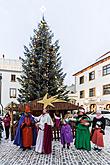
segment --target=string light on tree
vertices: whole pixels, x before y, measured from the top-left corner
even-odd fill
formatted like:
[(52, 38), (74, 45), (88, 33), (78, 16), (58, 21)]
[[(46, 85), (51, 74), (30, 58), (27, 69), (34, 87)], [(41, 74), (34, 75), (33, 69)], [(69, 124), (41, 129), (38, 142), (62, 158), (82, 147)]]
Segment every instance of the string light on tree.
[[(63, 100), (68, 100), (68, 96), (67, 95), (68, 91), (66, 91), (66, 86), (62, 84), (66, 75), (66, 74), (63, 73), (63, 69), (61, 66), (61, 59), (59, 51), (59, 42), (53, 40), (54, 35), (53, 34), (44, 18), (44, 16), (38, 25), (38, 29), (36, 29), (35, 28), (33, 37), (30, 38), (29, 48), (25, 46), (24, 47), (24, 53), (25, 57), (22, 62), (23, 72), (23, 73), (20, 78), (18, 78), (19, 83), (21, 84), (21, 89), (20, 87), (19, 92), (18, 101), (22, 103), (23, 102), (33, 101), (33, 100), (41, 98), (48, 92), (49, 96), (53, 96), (58, 95), (58, 98), (65, 99)], [(45, 7), (41, 7), (42, 12), (44, 15), (45, 9), (46, 11)]]

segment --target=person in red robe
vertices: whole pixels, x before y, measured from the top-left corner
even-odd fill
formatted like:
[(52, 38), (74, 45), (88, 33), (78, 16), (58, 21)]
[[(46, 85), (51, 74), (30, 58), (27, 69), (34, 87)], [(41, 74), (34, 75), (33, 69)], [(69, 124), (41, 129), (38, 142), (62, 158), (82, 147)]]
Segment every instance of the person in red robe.
[(30, 116), (29, 111), (30, 113), (30, 108), (31, 107), (27, 106), (25, 108), (25, 115), (23, 123), (21, 125), (22, 135), (22, 139), (23, 151), (27, 149), (31, 149), (31, 147), (33, 143), (33, 135), (32, 130), (33, 124), (31, 119)]
[(94, 149), (94, 150), (98, 151), (101, 151), (102, 149), (103, 146), (104, 148), (104, 142), (103, 138), (105, 127), (105, 119), (102, 115), (100, 110), (97, 110), (96, 115), (96, 117), (94, 117), (93, 122), (91, 134), (91, 141), (95, 144)]
[(50, 124), (49, 126), (46, 122), (44, 129), (44, 137), (43, 146), (43, 150), (44, 154), (51, 154), (52, 150), (52, 141), (53, 137), (52, 132), (52, 128)]

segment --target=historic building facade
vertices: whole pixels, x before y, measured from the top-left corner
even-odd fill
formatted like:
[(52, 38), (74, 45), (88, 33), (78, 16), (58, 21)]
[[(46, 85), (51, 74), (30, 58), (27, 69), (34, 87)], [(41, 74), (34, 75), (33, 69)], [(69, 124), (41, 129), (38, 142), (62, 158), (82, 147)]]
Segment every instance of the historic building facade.
[(75, 85), (73, 84), (67, 87), (67, 91), (70, 91), (68, 92), (69, 102), (73, 104), (76, 104), (77, 98), (77, 94), (75, 89)]
[(110, 52), (107, 52), (107, 53), (103, 55), (99, 58), (91, 65), (90, 65), (76, 73), (72, 76), (75, 76), (75, 83), (76, 91), (78, 96), (77, 103), (80, 105), (84, 105), (84, 106), (86, 109), (86, 111), (95, 111), (100, 108), (110, 109)]
[(6, 107), (8, 103), (13, 102), (17, 103), (18, 89), (20, 88), (20, 84), (18, 83), (17, 78), (18, 77), (21, 75), (22, 69), (21, 61), (20, 59), (18, 60), (5, 59), (3, 55), (3, 58), (0, 58), (0, 114), (2, 110), (2, 109)]

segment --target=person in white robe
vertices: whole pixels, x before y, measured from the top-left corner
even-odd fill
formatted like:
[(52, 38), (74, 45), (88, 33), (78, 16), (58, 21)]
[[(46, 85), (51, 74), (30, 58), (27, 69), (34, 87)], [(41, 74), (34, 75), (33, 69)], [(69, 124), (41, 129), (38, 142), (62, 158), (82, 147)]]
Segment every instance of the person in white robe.
[(43, 145), (44, 143), (44, 132), (45, 124), (52, 126), (54, 125), (52, 120), (49, 114), (45, 108), (43, 111), (43, 115), (42, 113), (39, 117), (35, 117), (36, 123), (37, 121), (38, 132), (38, 136), (37, 137), (35, 151), (38, 153), (44, 153)]

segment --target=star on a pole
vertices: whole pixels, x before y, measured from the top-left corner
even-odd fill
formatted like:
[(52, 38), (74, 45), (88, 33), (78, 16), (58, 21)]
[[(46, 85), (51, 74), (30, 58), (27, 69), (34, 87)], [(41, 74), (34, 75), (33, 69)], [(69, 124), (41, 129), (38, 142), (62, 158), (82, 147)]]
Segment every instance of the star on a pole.
[(48, 106), (56, 107), (51, 103), (58, 102), (66, 102), (66, 101), (59, 99), (56, 98), (56, 96), (53, 96), (49, 98), (48, 97), (47, 98), (48, 94), (47, 92), (46, 94), (42, 100), (36, 102), (43, 104), (44, 104), (44, 109)]
[(45, 6), (41, 6), (40, 10), (41, 10), (43, 17), (46, 10)]

